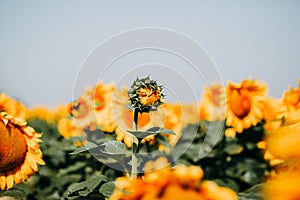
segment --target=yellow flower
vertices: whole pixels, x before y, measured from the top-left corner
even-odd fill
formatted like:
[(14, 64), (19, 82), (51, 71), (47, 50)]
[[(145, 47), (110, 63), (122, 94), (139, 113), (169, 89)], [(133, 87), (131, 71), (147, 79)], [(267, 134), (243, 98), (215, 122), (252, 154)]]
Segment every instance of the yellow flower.
[(263, 115), (263, 120), (264, 118), (265, 122), (264, 128), (268, 131), (273, 131), (280, 127), (282, 123), (282, 121), (285, 111), (285, 109), (283, 105), (281, 99), (277, 99), (270, 97), (266, 97), (263, 101), (263, 107), (262, 111)]
[[(199, 120), (199, 113), (197, 109), (198, 108), (198, 104), (196, 103), (189, 104), (171, 103), (165, 103), (160, 107), (172, 113), (169, 114), (177, 118), (176, 123), (174, 120), (174, 123), (180, 124), (182, 129), (183, 128), (185, 127), (189, 124), (193, 124), (198, 122)], [(169, 129), (173, 130), (175, 129), (171, 127)], [(177, 133), (175, 130), (174, 133), (175, 131), (177, 135)]]
[(36, 107), (28, 109), (27, 111), (26, 118), (29, 119), (38, 118), (45, 121), (50, 124), (56, 122), (56, 119), (54, 111), (51, 110), (51, 109), (43, 107), (44, 106), (36, 106)]
[(55, 121), (57, 122), (64, 117), (70, 116), (69, 115), (69, 107), (66, 105), (59, 105), (55, 108), (54, 112), (55, 116)]
[(15, 116), (16, 117), (25, 118), (26, 116), (26, 107), (21, 103), (14, 99), (3, 93), (0, 93), (0, 112), (4, 111), (5, 112)]
[(280, 200), (284, 199), (293, 200), (298, 200), (300, 197), (300, 192), (299, 188), (300, 182), (300, 171), (299, 169), (297, 170), (290, 171), (284, 172), (280, 172), (279, 175), (275, 176), (275, 178), (270, 181), (267, 182), (264, 187), (265, 198), (268, 200)]
[(202, 199), (213, 200), (237, 200), (238, 198), (234, 191), (229, 188), (223, 187), (219, 187), (215, 182), (209, 181), (204, 181), (201, 186), (200, 191), (204, 198)]
[(115, 129), (116, 125), (113, 117), (112, 100), (115, 91), (115, 87), (113, 83), (108, 84), (104, 84), (101, 82), (95, 87), (93, 96), (94, 101), (95, 113), (97, 122), (100, 127), (101, 127), (102, 131), (109, 132), (113, 132)]
[(75, 101), (70, 105), (71, 109), (70, 110), (71, 115), (74, 120), (75, 125), (79, 128), (83, 128), (89, 126), (95, 119), (94, 113), (93, 111), (94, 107), (92, 99), (90, 98), (91, 96), (87, 94), (87, 91), (82, 95)]
[(225, 91), (226, 91), (224, 86), (220, 84), (213, 84), (212, 86), (206, 87), (202, 96), (202, 99), (200, 103), (200, 120), (208, 120), (212, 121), (217, 120), (225, 120), (226, 102), (225, 95), (226, 97)]
[(277, 158), (285, 159), (296, 158), (300, 159), (300, 153), (299, 149), (300, 143), (300, 122), (296, 123), (298, 124), (288, 125), (290, 126), (284, 126), (278, 129), (273, 133), (271, 133), (267, 139), (267, 147), (270, 152)]
[(139, 98), (142, 104), (142, 105), (146, 106), (150, 106), (154, 104), (160, 99), (160, 95), (162, 95), (157, 91), (152, 90), (154, 89), (148, 88), (141, 88), (138, 90), (139, 96), (140, 94)]
[(181, 165), (171, 169), (168, 165), (168, 159), (161, 157), (156, 160), (147, 162), (144, 167), (145, 171), (143, 180), (141, 177), (131, 180), (126, 177), (121, 177), (116, 179), (116, 187), (109, 199), (114, 200), (136, 200), (140, 199), (149, 200), (172, 200), (176, 199), (207, 200), (237, 200), (237, 195), (230, 188), (220, 187), (215, 183), (210, 181), (202, 181), (203, 175), (203, 170), (196, 166), (189, 166), (189, 167)]
[(0, 186), (1, 190), (9, 189), (12, 188), (14, 183), (18, 184), (27, 180), (30, 176), (38, 171), (38, 164), (43, 165), (45, 164), (42, 158), (42, 153), (39, 147), (39, 145), (41, 134), (36, 133), (33, 128), (26, 126), (26, 122), (19, 118), (15, 118), (11, 115), (1, 111), (0, 116), (0, 135), (1, 133), (0, 142)]
[(254, 126), (263, 119), (262, 107), (263, 105), (262, 103), (265, 97), (266, 87), (263, 83), (259, 83), (255, 80), (251, 81), (252, 80), (243, 80), (240, 84), (236, 84), (229, 82), (227, 89), (226, 96), (227, 107), (226, 118), (226, 125), (231, 126), (237, 131), (235, 132), (241, 133), (244, 129), (248, 129), (252, 126)]
[(286, 105), (288, 110), (296, 110), (300, 109), (300, 79), (298, 82), (298, 88), (294, 89), (291, 87), (290, 86), (290, 91), (284, 93), (283, 102), (284, 105)]
[(83, 134), (83, 130), (80, 130), (82, 129), (76, 127), (74, 120), (67, 118), (63, 118), (59, 121), (58, 126), (58, 130), (61, 135), (65, 138), (67, 139), (71, 137), (77, 137)]

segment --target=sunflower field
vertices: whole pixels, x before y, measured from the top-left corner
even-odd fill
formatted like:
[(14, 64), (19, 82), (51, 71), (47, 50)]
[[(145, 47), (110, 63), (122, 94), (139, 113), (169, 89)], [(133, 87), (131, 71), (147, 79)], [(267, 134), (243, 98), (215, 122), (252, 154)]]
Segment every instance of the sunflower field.
[(101, 82), (87, 89), (75, 100), (65, 105), (60, 105), (53, 109), (40, 106), (30, 107), (4, 93), (0, 93), (0, 199), (58, 200), (63, 199), (155, 200), (172, 200), (177, 199), (202, 200), (280, 200), (284, 199), (293, 200), (300, 199), (300, 81), (297, 89), (291, 87), (284, 91), (281, 98), (275, 98), (267, 95), (267, 85), (259, 80), (249, 79), (236, 83), (229, 81), (225, 86), (218, 83), (205, 87), (199, 101), (194, 103), (170, 102), (164, 94), (164, 87), (148, 77), (133, 80), (132, 85), (117, 88), (114, 83)]

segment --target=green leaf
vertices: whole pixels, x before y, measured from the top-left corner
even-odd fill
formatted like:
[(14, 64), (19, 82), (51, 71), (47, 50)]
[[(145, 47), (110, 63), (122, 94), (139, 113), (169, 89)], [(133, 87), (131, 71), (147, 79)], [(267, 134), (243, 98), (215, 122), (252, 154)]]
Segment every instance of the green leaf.
[(262, 190), (263, 192), (263, 184), (257, 184), (252, 187), (241, 193), (238, 193), (239, 200), (261, 200), (265, 199)]
[(225, 148), (224, 147), (224, 151), (230, 155), (234, 155), (239, 154), (244, 150), (243, 146), (242, 146), (238, 144), (227, 144)]
[(162, 133), (176, 135), (172, 130), (159, 127), (153, 127), (146, 130), (149, 132)]
[(1, 192), (0, 190), (0, 199), (4, 199), (2, 200), (6, 199), (8, 200), (10, 199), (23, 200), (23, 199), (25, 200), (26, 198), (26, 193), (23, 191), (19, 189), (12, 189), (10, 190), (5, 191)]
[(149, 129), (148, 129), (145, 131), (127, 131), (132, 134), (138, 138), (141, 138), (142, 139), (149, 136), (164, 133), (162, 134), (167, 134), (176, 135), (172, 130), (166, 129), (159, 127), (153, 127)]
[(108, 154), (123, 154), (121, 155), (127, 154), (131, 154), (132, 152), (126, 147), (124, 143), (113, 140), (114, 141), (108, 141), (100, 145), (103, 146), (104, 146), (104, 150), (101, 152)]
[(99, 191), (103, 196), (108, 197), (113, 193), (115, 186), (114, 182), (106, 182), (108, 183), (104, 183), (100, 188)]
[(97, 175), (85, 181), (78, 183), (73, 184), (69, 186), (68, 191), (68, 196), (74, 196), (78, 195), (82, 196), (86, 196), (90, 193), (94, 191), (97, 186), (102, 182), (106, 182), (106, 176), (101, 175)]
[(94, 148), (98, 147), (97, 145), (91, 142), (90, 142), (84, 146), (82, 146), (78, 148), (74, 151), (69, 154), (71, 155), (75, 155), (85, 152)]
[(158, 135), (156, 139), (157, 139), (158, 143), (163, 145), (169, 148), (170, 149), (172, 149), (173, 148), (169, 142), (168, 138), (161, 135)]

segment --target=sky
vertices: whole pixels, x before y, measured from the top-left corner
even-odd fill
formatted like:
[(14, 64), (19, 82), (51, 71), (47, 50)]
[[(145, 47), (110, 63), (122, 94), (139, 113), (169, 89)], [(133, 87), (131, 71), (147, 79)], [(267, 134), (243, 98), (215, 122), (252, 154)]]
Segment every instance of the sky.
[[(112, 63), (109, 73), (103, 77), (98, 72), (91, 70), (86, 74), (81, 71), (87, 63), (92, 62), (96, 66), (97, 62), (105, 57), (109, 51), (95, 57), (97, 61), (91, 59), (105, 41), (111, 41), (118, 34), (146, 27), (154, 27), (175, 32), (186, 36), (196, 42), (207, 54), (205, 58), (213, 62), (220, 78), (226, 83), (228, 81), (239, 82), (249, 77), (263, 81), (267, 84), (269, 96), (280, 97), (289, 85), (296, 87), (300, 76), (300, 2), (291, 0), (283, 1), (225, 1), (162, 1), (80, 1), (76, 0), (68, 1), (31, 1), (2, 0), (0, 4), (0, 90), (30, 106), (41, 105), (52, 107), (71, 102), (74, 92), (79, 95), (88, 84), (95, 84), (97, 80), (113, 80), (120, 85), (131, 77), (151, 73), (150, 68), (156, 71), (149, 75), (154, 79), (157, 77), (165, 86), (170, 98), (179, 96), (179, 100), (193, 100), (193, 95), (186, 93), (188, 88), (193, 90), (196, 96), (200, 95), (205, 81), (205, 77), (199, 81), (193, 72), (191, 65), (184, 63), (180, 57), (156, 50), (145, 50), (126, 55)], [(78, 79), (83, 78), (91, 81), (83, 83), (78, 88)], [(136, 39), (130, 40), (134, 44), (142, 37), (137, 35)], [(121, 42), (115, 48), (123, 48), (125, 44)], [(102, 70), (105, 66), (99, 66)]]

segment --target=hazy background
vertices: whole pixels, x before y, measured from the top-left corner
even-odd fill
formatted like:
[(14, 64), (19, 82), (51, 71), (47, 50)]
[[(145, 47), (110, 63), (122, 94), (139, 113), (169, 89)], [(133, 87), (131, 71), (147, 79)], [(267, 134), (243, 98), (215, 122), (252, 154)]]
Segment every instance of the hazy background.
[(52, 107), (61, 103), (67, 103), (71, 101), (74, 81), (80, 66), (89, 54), (97, 45), (111, 36), (120, 32), (139, 27), (160, 27), (176, 30), (193, 38), (204, 47), (217, 66), (224, 81), (230, 80), (238, 82), (248, 77), (254, 78), (267, 82), (269, 89), (269, 94), (278, 97), (291, 85), (296, 87), (300, 74), (300, 1), (226, 1), (226, 5), (223, 1), (125, 1), (55, 1), (19, 1), (1, 0), (0, 6), (0, 90), (29, 105), (44, 105)]

